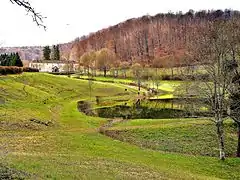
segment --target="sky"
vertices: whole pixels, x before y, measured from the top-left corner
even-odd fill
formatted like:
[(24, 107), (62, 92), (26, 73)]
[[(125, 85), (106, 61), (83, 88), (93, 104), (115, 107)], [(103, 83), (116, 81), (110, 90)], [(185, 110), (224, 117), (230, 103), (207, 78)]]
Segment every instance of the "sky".
[(149, 14), (150, 15), (154, 15), (158, 13), (177, 12), (181, 11), (185, 12), (191, 9), (195, 10), (212, 9), (229, 9), (240, 10), (240, 0), (200, 0), (196, 1), (190, 0), (29, 0), (35, 10), (45, 16), (44, 23), (47, 27), (46, 32), (44, 29), (37, 26), (32, 21), (31, 17), (27, 15), (26, 11), (22, 8), (12, 4), (9, 0), (1, 0), (0, 5), (0, 46), (4, 47), (21, 46), (39, 46), (50, 45), (69, 42), (77, 38), (113, 25), (117, 24), (130, 18), (138, 17)]

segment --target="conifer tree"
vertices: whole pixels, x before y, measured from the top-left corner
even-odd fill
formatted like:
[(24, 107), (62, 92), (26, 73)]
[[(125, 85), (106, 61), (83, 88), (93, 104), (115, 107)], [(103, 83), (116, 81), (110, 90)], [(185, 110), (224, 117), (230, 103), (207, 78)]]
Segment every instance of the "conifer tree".
[(23, 67), (23, 64), (19, 55), (19, 53), (16, 53), (15, 56), (16, 61), (15, 62), (15, 66), (22, 67)]
[(43, 49), (43, 56), (44, 60), (50, 60), (50, 58), (51, 50), (49, 46), (45, 46)]

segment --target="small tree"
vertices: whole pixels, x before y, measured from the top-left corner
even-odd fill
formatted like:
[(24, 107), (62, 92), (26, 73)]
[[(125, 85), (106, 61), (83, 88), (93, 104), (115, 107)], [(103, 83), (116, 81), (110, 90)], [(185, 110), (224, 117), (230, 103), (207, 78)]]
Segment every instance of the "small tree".
[(128, 77), (127, 76), (127, 69), (129, 68), (130, 64), (126, 61), (125, 61), (121, 63), (120, 62), (120, 66), (124, 75), (124, 78)]
[(113, 76), (116, 78), (118, 77), (119, 72), (120, 60), (115, 60), (114, 62), (113, 60), (112, 67)]
[(115, 53), (106, 48), (104, 48), (97, 52), (96, 61), (96, 65), (101, 71), (102, 69), (104, 73), (104, 77), (106, 77), (106, 74), (107, 72), (110, 68), (112, 63), (116, 60), (116, 56)]
[(142, 66), (138, 63), (136, 63), (132, 65), (133, 74), (137, 80), (138, 89), (140, 92), (141, 86), (141, 82), (142, 84), (141, 80), (142, 72)]
[(93, 51), (89, 51), (91, 52), (87, 52), (82, 55), (80, 59), (79, 64), (83, 65), (86, 70), (87, 68), (88, 74), (89, 76), (90, 74), (90, 68), (93, 73), (93, 69), (95, 65), (94, 66), (95, 62), (94, 64), (96, 57), (96, 53)]

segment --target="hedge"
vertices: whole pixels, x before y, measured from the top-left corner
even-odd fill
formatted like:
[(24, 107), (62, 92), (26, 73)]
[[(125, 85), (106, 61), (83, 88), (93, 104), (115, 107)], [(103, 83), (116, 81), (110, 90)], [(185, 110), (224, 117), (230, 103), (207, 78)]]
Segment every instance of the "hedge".
[(39, 72), (39, 70), (34, 68), (26, 67), (9, 66), (0, 66), (0, 75), (15, 74), (19, 74), (23, 72)]

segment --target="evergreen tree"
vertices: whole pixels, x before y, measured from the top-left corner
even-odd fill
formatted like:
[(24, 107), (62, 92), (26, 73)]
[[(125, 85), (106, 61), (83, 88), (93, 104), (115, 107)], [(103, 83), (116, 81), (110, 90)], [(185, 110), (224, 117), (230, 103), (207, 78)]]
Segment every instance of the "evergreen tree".
[(0, 57), (0, 66), (15, 66), (22, 67), (23, 65), (23, 64), (20, 57), (18, 53), (13, 53), (9, 54), (1, 54)]
[(51, 59), (54, 60), (60, 60), (60, 56), (59, 45), (53, 45), (52, 50), (52, 55)]
[(11, 66), (12, 65), (11, 61), (12, 61), (11, 55), (6, 55), (5, 62), (5, 66)]
[(5, 54), (1, 54), (0, 57), (0, 65), (2, 66), (6, 66), (7, 62), (7, 55)]
[(51, 50), (49, 46), (45, 46), (43, 50), (43, 56), (44, 60), (50, 60), (50, 58)]
[(56, 46), (54, 44), (52, 47), (51, 56), (51, 60), (55, 60), (55, 52)]
[(16, 61), (15, 62), (15, 66), (22, 67), (23, 67), (23, 64), (20, 57), (18, 53), (16, 53), (15, 56)]
[(60, 54), (59, 45), (56, 45), (55, 48), (55, 60), (60, 60)]
[(9, 57), (8, 56), (9, 61), (8, 59), (9, 63), (8, 61), (8, 66), (15, 66), (16, 64), (16, 54), (15, 53), (11, 53)]

